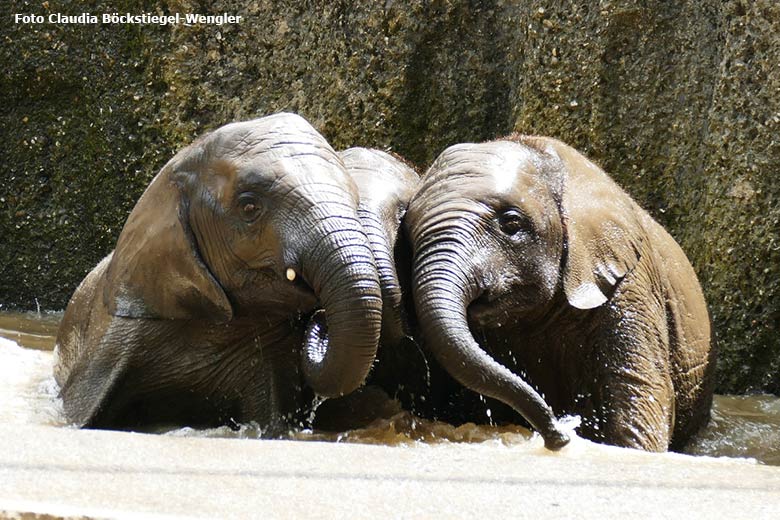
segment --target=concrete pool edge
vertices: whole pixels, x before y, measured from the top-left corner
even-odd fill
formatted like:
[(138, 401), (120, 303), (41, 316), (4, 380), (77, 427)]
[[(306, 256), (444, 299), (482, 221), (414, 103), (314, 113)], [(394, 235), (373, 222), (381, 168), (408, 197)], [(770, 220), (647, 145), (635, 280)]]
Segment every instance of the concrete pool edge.
[(523, 511), (533, 518), (580, 517), (619, 518), (627, 514), (650, 518), (669, 518), (693, 512), (739, 517), (768, 518), (780, 508), (780, 468), (735, 460), (621, 451), (619, 459), (591, 451), (584, 444), (560, 455), (549, 455), (541, 449), (517, 450), (496, 443), (425, 446), (410, 448), (312, 442), (187, 438), (35, 426), (1, 425), (0, 434), (0, 518), (133, 518), (298, 517), (329, 518), (349, 516), (428, 518), (433, 516), (502, 518)]

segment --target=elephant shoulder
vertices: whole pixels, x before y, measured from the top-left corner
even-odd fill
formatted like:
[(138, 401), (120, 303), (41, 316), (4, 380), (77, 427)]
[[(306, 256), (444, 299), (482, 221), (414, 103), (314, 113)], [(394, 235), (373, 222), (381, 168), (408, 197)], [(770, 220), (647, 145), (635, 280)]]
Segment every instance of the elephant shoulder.
[(672, 236), (648, 214), (644, 213), (644, 225), (648, 232), (648, 237), (652, 247), (654, 260), (660, 273), (669, 319), (678, 342), (689, 346), (694, 345), (710, 345), (710, 322), (704, 295), (695, 270), (682, 248)]

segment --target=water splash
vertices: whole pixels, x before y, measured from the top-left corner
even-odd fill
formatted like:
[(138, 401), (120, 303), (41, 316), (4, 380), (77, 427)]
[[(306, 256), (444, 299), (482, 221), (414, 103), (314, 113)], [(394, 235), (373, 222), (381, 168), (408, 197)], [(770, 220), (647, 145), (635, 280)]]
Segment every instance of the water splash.
[(0, 420), (7, 424), (29, 424), (61, 426), (65, 424), (61, 401), (58, 396), (58, 387), (52, 375), (52, 353), (27, 349), (19, 346), (16, 342), (0, 337), (0, 410)]
[[(571, 443), (558, 453), (545, 451), (541, 436), (517, 425), (477, 425), (469, 423), (458, 426), (420, 418), (389, 405), (383, 415), (362, 427), (331, 433), (308, 430), (291, 432), (285, 438), (301, 440), (348, 442), (405, 446), (414, 448), (456, 443), (473, 444), (487, 443), (504, 445), (513, 451), (532, 453), (536, 455), (576, 457), (582, 456), (615, 457), (621, 460), (631, 459), (641, 452), (596, 444), (577, 436), (575, 432), (582, 422), (578, 416), (562, 417), (557, 424), (571, 437)], [(57, 318), (45, 313), (36, 324), (26, 324), (32, 314), (19, 315), (11, 321), (25, 323), (25, 327), (15, 329), (7, 324), (9, 314), (2, 313), (7, 322), (0, 322), (4, 329), (23, 340), (15, 341), (0, 337), (0, 418), (3, 423), (54, 426), (66, 426), (56, 383), (52, 377), (53, 356), (51, 350), (34, 350), (19, 345), (51, 349)], [(780, 398), (769, 395), (749, 396), (715, 396), (712, 421), (692, 442), (686, 453), (710, 456), (745, 457), (780, 466)], [(258, 424), (241, 424), (236, 432), (227, 427), (199, 430), (188, 428), (178, 428), (167, 433), (172, 436), (219, 437), (248, 439), (261, 438), (263, 431)], [(311, 406), (309, 421), (313, 421), (322, 400)], [(672, 460), (685, 455), (667, 454), (665, 460)], [(38, 343), (45, 340), (46, 345), (42, 347)]]

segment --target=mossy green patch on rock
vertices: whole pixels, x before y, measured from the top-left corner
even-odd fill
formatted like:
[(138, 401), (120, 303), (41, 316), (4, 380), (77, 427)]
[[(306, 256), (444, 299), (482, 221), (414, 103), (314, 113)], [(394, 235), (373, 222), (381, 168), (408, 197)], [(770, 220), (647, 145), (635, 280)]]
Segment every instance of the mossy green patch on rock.
[[(381, 2), (189, 1), (148, 2), (127, 0), (115, 3), (116, 12), (241, 14), (241, 24), (160, 27), (151, 25), (72, 26), (4, 24), (0, 89), (3, 98), (0, 194), (0, 301), (4, 306), (62, 308), (85, 273), (112, 247), (127, 215), (147, 183), (174, 152), (211, 127), (280, 111), (296, 111), (311, 121), (338, 148), (361, 145), (392, 149), (424, 168), (444, 147), (458, 142), (485, 140), (515, 131), (551, 135), (576, 146), (600, 164), (674, 235), (692, 259), (707, 296), (721, 352), (719, 391), (780, 390), (780, 185), (772, 181), (780, 161), (780, 6), (772, 1), (551, 0), (462, 2), (407, 0)], [(7, 21), (14, 12), (47, 13), (44, 7), (13, 0), (0, 8)], [(78, 12), (104, 13), (102, 2), (80, 3)], [(64, 12), (72, 6), (50, 1), (48, 9)]]

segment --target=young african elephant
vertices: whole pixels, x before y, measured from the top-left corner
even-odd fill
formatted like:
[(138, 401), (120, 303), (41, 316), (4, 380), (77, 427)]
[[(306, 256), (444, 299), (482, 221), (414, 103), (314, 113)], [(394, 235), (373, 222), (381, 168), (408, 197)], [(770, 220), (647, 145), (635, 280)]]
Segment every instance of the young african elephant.
[(413, 288), (416, 310), (426, 345), (452, 377), (470, 389), (506, 403), (522, 414), (544, 436), (546, 445), (554, 449), (567, 441), (555, 428), (552, 412), (582, 416), (581, 435), (599, 442), (657, 451), (681, 448), (691, 435), (708, 420), (713, 390), (714, 351), (710, 344), (710, 324), (703, 296), (692, 267), (676, 242), (600, 169), (568, 145), (545, 137), (515, 136), (494, 142), (454, 145), (443, 152), (426, 173), (405, 217), (414, 252)]
[(423, 414), (429, 392), (428, 362), (413, 336), (412, 317), (408, 311), (411, 286), (411, 255), (407, 240), (400, 236), (402, 220), (411, 199), (418, 189), (419, 175), (400, 158), (378, 150), (355, 147), (339, 153), (360, 194), (359, 217), (370, 242), (379, 274), (383, 303), (383, 313), (379, 352), (369, 382), (378, 386), (397, 399), (406, 409)]
[(338, 153), (357, 187), (360, 197), (358, 216), (369, 240), (379, 275), (383, 304), (382, 321), (379, 348), (374, 365), (364, 388), (341, 399), (327, 401), (317, 408), (314, 426), (320, 429), (337, 431), (365, 426), (383, 412), (388, 396), (395, 398), (405, 409), (430, 417), (424, 409), (430, 401), (430, 390), (427, 360), (413, 337), (411, 315), (409, 311), (411, 257), (407, 241), (400, 236), (402, 219), (419, 183), (419, 175), (399, 157), (374, 149), (354, 147)]
[[(55, 372), (68, 418), (79, 426), (99, 428), (142, 428), (161, 423), (203, 425), (256, 421), (272, 436), (289, 427), (303, 407), (302, 388), (306, 383), (318, 394), (331, 397), (347, 394), (362, 384), (374, 360), (380, 331), (382, 307), (379, 279), (369, 243), (358, 217), (358, 190), (334, 150), (305, 120), (293, 114), (279, 114), (255, 120), (227, 125), (205, 135), (181, 151), (157, 174), (128, 218), (114, 251), (87, 276), (70, 300), (58, 336)], [(306, 326), (300, 317), (319, 308)]]

